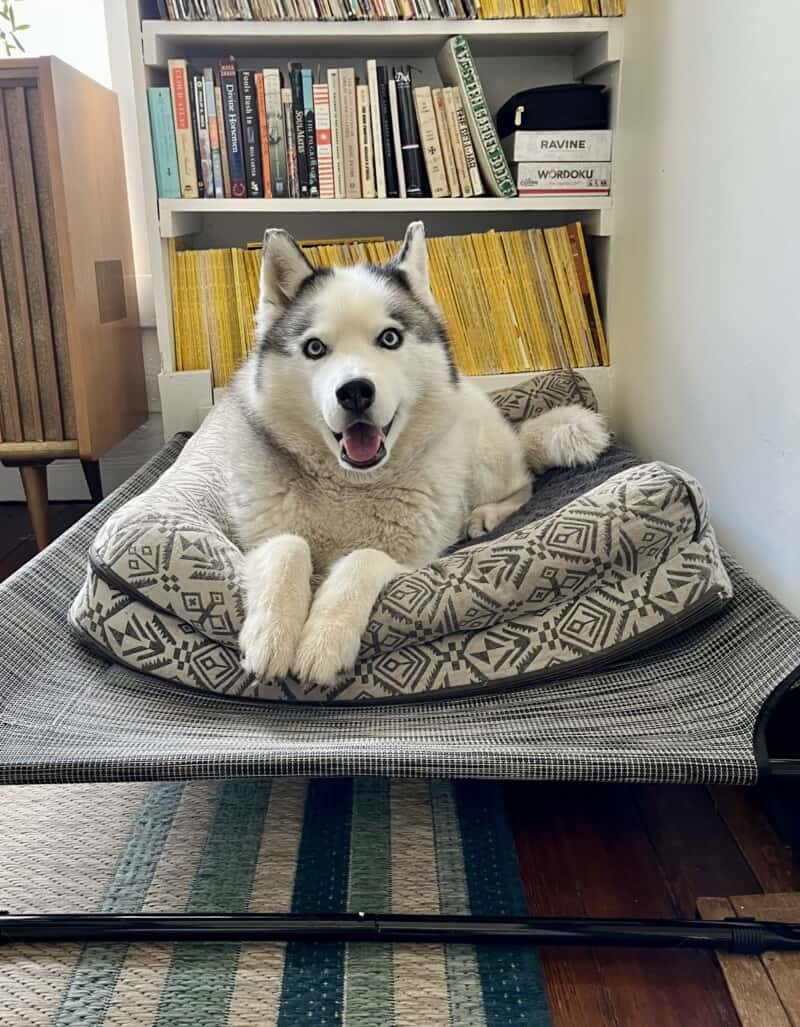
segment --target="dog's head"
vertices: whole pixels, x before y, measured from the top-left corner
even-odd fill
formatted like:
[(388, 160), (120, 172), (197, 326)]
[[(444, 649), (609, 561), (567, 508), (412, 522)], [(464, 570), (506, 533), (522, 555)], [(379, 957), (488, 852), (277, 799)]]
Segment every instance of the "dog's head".
[(452, 392), (458, 379), (452, 360), (444, 324), (430, 290), (424, 226), (417, 221), (408, 227), (400, 253), (387, 265), (314, 270), (293, 238), (281, 229), (268, 230), (264, 236), (259, 305), (256, 321), (256, 370), (251, 384), (257, 409), (262, 410), (269, 426), (294, 450), (308, 444), (309, 430), (322, 440), (342, 468), (364, 474), (387, 464), (394, 449), (422, 437), (426, 424), (436, 431), (425, 405)]

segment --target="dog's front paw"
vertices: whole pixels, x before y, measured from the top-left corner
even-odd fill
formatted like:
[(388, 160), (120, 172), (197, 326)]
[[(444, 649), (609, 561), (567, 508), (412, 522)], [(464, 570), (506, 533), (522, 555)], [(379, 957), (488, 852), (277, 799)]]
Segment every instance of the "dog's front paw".
[(239, 647), (242, 655), (241, 664), (244, 670), (261, 680), (271, 680), (286, 677), (289, 673), (302, 631), (302, 621), (293, 620), (289, 618), (269, 617), (259, 613), (253, 613), (246, 618), (239, 637)]
[(339, 618), (334, 619), (322, 616), (314, 617), (313, 611), (305, 625), (292, 664), (292, 673), (300, 681), (325, 686), (332, 686), (343, 676), (352, 670), (356, 662), (361, 642), (361, 635), (355, 626)]
[(475, 509), (468, 517), (465, 530), (465, 537), (469, 539), (476, 539), (493, 531), (507, 517), (507, 510), (499, 504), (486, 504)]

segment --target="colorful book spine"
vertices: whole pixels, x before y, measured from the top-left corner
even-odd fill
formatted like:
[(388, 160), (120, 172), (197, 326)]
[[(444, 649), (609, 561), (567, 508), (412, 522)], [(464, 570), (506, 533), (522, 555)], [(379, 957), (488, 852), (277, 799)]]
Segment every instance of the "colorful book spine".
[(302, 68), (300, 64), (292, 63), (290, 67), (290, 77), (294, 126), (294, 136), (298, 178), (301, 197), (309, 197), (309, 180), (306, 144), (304, 102), (303, 93)]
[[(446, 86), (441, 91), (443, 99), (448, 130), (461, 193), (465, 197), (472, 197), (474, 193), (465, 151), (455, 98), (456, 90)], [(465, 121), (464, 128), (468, 131)]]
[(313, 95), (313, 76), (310, 69), (302, 69), (302, 78), (303, 112), (308, 172), (308, 190), (310, 198), (320, 198), (318, 157), (316, 147), (316, 134)]
[(339, 73), (340, 105), (341, 114), (342, 136), (343, 167), (345, 182), (345, 194), (347, 198), (361, 198), (360, 168), (358, 148), (358, 137), (355, 72), (353, 68), (340, 68)]
[(434, 111), (430, 87), (415, 87), (413, 94), (420, 134), (423, 154), (431, 193), (434, 198), (443, 198), (449, 196), (447, 181)]
[(339, 69), (333, 68), (328, 70), (327, 75), (330, 107), (335, 194), (337, 198), (346, 198), (346, 186), (345, 182), (342, 131), (342, 118), (339, 83)]
[(214, 194), (214, 186), (211, 153), (210, 134), (208, 128), (205, 100), (205, 83), (202, 75), (195, 75), (192, 79), (192, 85), (194, 93), (196, 139), (199, 155), (199, 163), (203, 184), (203, 195), (210, 197)]
[(452, 88), (452, 96), (460, 135), (473, 195), (479, 196), (484, 194), (483, 180), (481, 176), (467, 116), (462, 97), (458, 88)]
[(367, 62), (367, 73), (370, 105), (376, 191), (378, 198), (386, 198), (386, 181), (384, 172), (383, 153), (379, 107), (379, 96), (377, 70), (377, 62), (370, 58)]
[(458, 87), (461, 94), (477, 156), (484, 178), (491, 192), (497, 197), (512, 197), (516, 195), (516, 187), (496, 131), (492, 115), (488, 106), (468, 41), (462, 36), (456, 36), (446, 42), (436, 58), (442, 79), (448, 85)]
[(263, 184), (261, 166), (257, 98), (254, 79), (254, 71), (242, 69), (239, 73), (239, 89), (240, 93), (243, 149), (248, 197), (255, 198), (263, 196)]
[(269, 143), (264, 80), (262, 72), (254, 72), (254, 78), (258, 119), (258, 131), (260, 147), (260, 159), (263, 183), (263, 194), (265, 198), (271, 198), (273, 194), (272, 190), (270, 162), (269, 157)]
[(327, 199), (335, 198), (335, 191), (332, 146), (329, 92), (327, 84), (314, 84), (312, 89), (314, 110), (316, 139), (316, 146), (319, 175), (319, 190), (320, 198)]
[(198, 191), (198, 195), (202, 198), (205, 194), (205, 186), (201, 162), (198, 123), (196, 89), (196, 77), (188, 76), (187, 81), (190, 111), (190, 123), (192, 130), (192, 138)]
[(387, 197), (395, 197), (399, 196), (399, 190), (393, 144), (388, 89), (388, 76), (387, 69), (383, 66), (378, 66), (377, 71), (380, 138), (383, 156), (383, 167)]
[(182, 198), (197, 198), (199, 195), (189, 93), (187, 61), (180, 59), (169, 59), (168, 67), (181, 191)]
[(221, 87), (215, 84), (214, 90), (217, 115), (220, 155), (220, 159), (222, 167), (224, 197), (229, 198), (232, 196), (226, 134), (224, 122), (224, 118)]
[(437, 127), (444, 163), (449, 193), (453, 197), (459, 197), (461, 193), (446, 111), (444, 100), (444, 90), (440, 88), (432, 88), (432, 100)]
[(300, 186), (298, 169), (295, 130), (295, 122), (291, 87), (281, 88), (281, 97), (284, 120), (284, 131), (286, 143), (288, 184), (289, 194), (292, 198), (300, 198)]
[(405, 199), (407, 195), (405, 175), (403, 162), (397, 96), (397, 84), (393, 77), (388, 80), (389, 103), (392, 129), (392, 135), (398, 182), (399, 197)]
[(232, 59), (220, 61), (219, 68), (220, 86), (222, 94), (231, 190), (231, 195), (235, 198), (245, 198), (248, 192), (242, 133), (242, 128), (236, 62)]
[(171, 101), (169, 87), (149, 87), (148, 92), (148, 107), (156, 176), (157, 192), (159, 198), (181, 198), (181, 189)]
[(364, 84), (358, 84), (357, 90), (358, 138), (359, 149), (361, 186), (363, 199), (371, 199), (376, 197), (374, 171), (374, 163), (369, 95), (369, 87)]
[(221, 155), (219, 129), (219, 123), (216, 102), (216, 91), (214, 81), (213, 71), (211, 67), (203, 69), (203, 77), (207, 120), (211, 153), (212, 174), (215, 198), (224, 198), (224, 180)]
[(406, 192), (409, 197), (420, 197), (425, 195), (425, 173), (419, 133), (415, 112), (412, 89), (411, 68), (406, 66), (394, 70), (394, 78), (396, 85), (399, 122)]
[(284, 198), (289, 196), (287, 159), (281, 90), (281, 78), (279, 69), (264, 69), (263, 73), (268, 135), (270, 171), (273, 197)]

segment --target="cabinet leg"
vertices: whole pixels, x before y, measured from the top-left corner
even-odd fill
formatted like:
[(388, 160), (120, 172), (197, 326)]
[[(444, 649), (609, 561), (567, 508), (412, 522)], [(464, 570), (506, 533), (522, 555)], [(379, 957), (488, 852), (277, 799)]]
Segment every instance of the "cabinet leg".
[(99, 503), (103, 498), (103, 492), (99, 460), (81, 460), (84, 476), (89, 489), (91, 498), (94, 503)]
[(24, 464), (19, 467), (28, 510), (38, 548), (41, 551), (49, 543), (48, 510), (47, 469), (46, 464)]

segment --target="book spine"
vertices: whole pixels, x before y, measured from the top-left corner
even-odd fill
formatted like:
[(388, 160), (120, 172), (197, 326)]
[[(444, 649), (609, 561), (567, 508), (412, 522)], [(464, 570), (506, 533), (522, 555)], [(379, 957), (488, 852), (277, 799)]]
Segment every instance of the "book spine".
[(205, 194), (205, 186), (200, 153), (199, 130), (197, 109), (196, 76), (187, 77), (187, 85), (189, 98), (190, 116), (190, 122), (191, 126), (198, 194), (202, 198)]
[(462, 97), (481, 170), (492, 193), (499, 197), (512, 197), (516, 195), (516, 188), (506, 158), (499, 141), (492, 116), (486, 101), (482, 86), (468, 42), (462, 35), (448, 40), (436, 59), (445, 84), (458, 86)]
[(515, 165), (517, 185), (520, 195), (555, 194), (608, 194), (610, 190), (612, 165), (608, 163), (570, 163), (526, 162)]
[(436, 88), (432, 90), (432, 101), (443, 158), (449, 192), (452, 197), (459, 197), (461, 193), (448, 124), (443, 95), (443, 89)]
[(250, 70), (240, 70), (239, 75), (239, 84), (241, 104), (242, 128), (242, 137), (247, 189), (247, 194), (252, 198), (263, 197), (263, 186), (260, 153), (260, 141), (258, 131), (258, 117), (257, 100), (254, 81), (254, 73)]
[(210, 197), (214, 194), (213, 173), (211, 159), (211, 148), (205, 101), (205, 83), (202, 75), (193, 75), (197, 138), (204, 195)]
[(148, 92), (148, 105), (157, 187), (157, 193), (160, 198), (181, 198), (181, 190), (171, 102), (169, 89), (165, 87), (149, 87)]
[(445, 87), (442, 91), (450, 139), (461, 192), (464, 197), (470, 197), (474, 195), (470, 173), (467, 163), (465, 150), (455, 97), (457, 91), (451, 87)]
[(331, 116), (332, 150), (334, 174), (335, 197), (340, 198), (346, 198), (346, 187), (344, 170), (342, 115), (340, 98), (339, 77), (339, 69), (329, 69), (327, 75)]
[(383, 166), (387, 197), (393, 198), (398, 196), (399, 192), (392, 136), (391, 117), (389, 105), (387, 69), (379, 65), (377, 69), (380, 137), (383, 156)]
[(324, 84), (314, 84), (312, 89), (314, 109), (316, 138), (316, 146), (319, 175), (319, 193), (321, 198), (328, 199), (335, 198), (335, 194), (331, 131), (330, 124), (330, 107), (328, 86)]
[(224, 198), (224, 181), (220, 146), (219, 125), (216, 102), (216, 92), (214, 83), (213, 70), (209, 68), (204, 68), (203, 75), (207, 118), (211, 156), (212, 174), (214, 189), (214, 195), (218, 198)]
[(393, 76), (388, 83), (389, 101), (393, 142), (398, 182), (398, 189), (400, 198), (407, 198), (406, 183), (403, 162), (397, 99), (397, 85)]
[(413, 91), (415, 105), (419, 126), (423, 152), (427, 174), (432, 196), (438, 198), (449, 196), (447, 181), (437, 129), (430, 87), (417, 87)]
[(303, 104), (303, 116), (305, 136), (309, 186), (309, 196), (313, 198), (319, 198), (320, 194), (319, 183), (319, 171), (316, 144), (316, 135), (313, 99), (313, 77), (310, 69), (303, 69), (302, 74)]
[(300, 196), (309, 197), (309, 181), (305, 131), (305, 117), (303, 97), (302, 69), (299, 64), (294, 63), (290, 64), (290, 76), (294, 125), (294, 135), (296, 159)]
[(369, 95), (369, 86), (360, 83), (357, 87), (358, 133), (360, 164), (361, 190), (363, 198), (368, 199), (376, 198), (374, 171), (374, 163)]
[(483, 195), (484, 189), (470, 130), (467, 115), (460, 91), (454, 87), (452, 96), (455, 107), (458, 126), (473, 194), (477, 196)]
[(218, 123), (218, 129), (220, 153), (220, 160), (222, 167), (224, 197), (230, 198), (232, 194), (231, 191), (230, 170), (227, 149), (227, 142), (225, 129), (221, 87), (215, 84), (214, 89)]
[(361, 198), (361, 191), (358, 146), (358, 135), (354, 68), (340, 68), (339, 73), (340, 107), (341, 111), (343, 166), (345, 185), (345, 194), (347, 198)]
[(557, 162), (576, 162), (580, 161), (607, 162), (611, 161), (612, 143), (612, 134), (610, 130), (576, 131), (527, 131), (519, 130), (504, 138), (502, 146), (509, 161), (515, 163), (542, 161)]
[(289, 196), (288, 173), (285, 132), (281, 91), (281, 81), (279, 69), (264, 69), (263, 74), (267, 123), (270, 171), (273, 197), (284, 198)]
[(384, 170), (383, 153), (379, 104), (379, 93), (376, 61), (370, 58), (367, 62), (367, 70), (370, 106), (376, 189), (378, 198), (386, 198), (386, 182)]
[(410, 67), (395, 69), (395, 76), (402, 155), (402, 160), (405, 178), (406, 192), (409, 197), (422, 197), (425, 193), (425, 180), (424, 163), (413, 98)]
[(262, 72), (255, 72), (254, 77), (258, 118), (258, 133), (260, 144), (260, 159), (263, 183), (263, 196), (270, 199), (273, 195), (271, 179), (271, 172), (269, 154), (269, 143), (264, 78)]
[(187, 61), (178, 59), (170, 59), (168, 64), (172, 107), (182, 198), (197, 198), (199, 195), (194, 150), (194, 144), (189, 99)]
[(231, 195), (235, 198), (245, 198), (248, 192), (245, 168), (242, 137), (242, 128), (236, 63), (232, 59), (219, 62), (220, 85), (223, 101), (223, 108), (231, 188)]
[(300, 194), (300, 186), (298, 170), (295, 131), (295, 122), (291, 87), (281, 88), (281, 96), (284, 119), (284, 131), (286, 142), (288, 183), (289, 195), (293, 198), (298, 198)]

